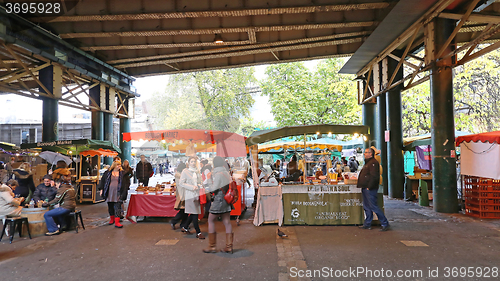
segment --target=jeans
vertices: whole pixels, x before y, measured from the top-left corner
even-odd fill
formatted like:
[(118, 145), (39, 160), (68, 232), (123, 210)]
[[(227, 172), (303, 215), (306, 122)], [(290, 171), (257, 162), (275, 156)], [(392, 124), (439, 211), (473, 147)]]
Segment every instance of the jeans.
[(55, 216), (61, 224), (62, 225), (64, 221), (64, 217), (70, 213), (72, 211), (64, 208), (55, 208), (45, 213), (44, 216), (46, 222), (47, 228), (49, 232), (54, 232), (58, 230), (58, 227), (54, 220)]
[(366, 216), (364, 226), (369, 227), (373, 219), (373, 213), (376, 214), (383, 227), (388, 226), (389, 224), (387, 219), (380, 208), (378, 207), (377, 202), (377, 195), (378, 191), (377, 189), (371, 190), (367, 190), (366, 188), (362, 188), (363, 203), (363, 207), (365, 211)]
[(200, 233), (201, 233), (201, 231), (199, 227), (198, 221), (199, 215), (197, 214), (189, 214), (188, 220), (184, 226), (187, 229), (189, 227), (190, 223), (193, 223), (193, 225), (197, 234)]

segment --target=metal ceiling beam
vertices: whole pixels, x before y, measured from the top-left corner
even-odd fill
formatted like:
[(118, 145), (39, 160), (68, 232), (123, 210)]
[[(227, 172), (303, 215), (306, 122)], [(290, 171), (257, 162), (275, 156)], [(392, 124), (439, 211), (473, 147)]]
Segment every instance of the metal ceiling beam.
[(377, 21), (366, 21), (362, 22), (349, 22), (339, 23), (317, 24), (291, 25), (242, 27), (218, 28), (196, 29), (172, 30), (146, 31), (107, 32), (93, 32), (71, 33), (67, 33), (59, 34), (61, 38), (96, 38), (117, 37), (152, 36), (186, 35), (220, 34), (223, 33), (242, 33), (251, 30), (258, 32), (290, 31), (299, 30), (326, 29), (348, 28), (357, 27), (367, 27), (372, 26), (378, 23)]
[(251, 44), (252, 42), (249, 40), (245, 40), (243, 41), (225, 41), (222, 43), (208, 42), (186, 43), (177, 43), (155, 44), (150, 44), (128, 45), (114, 45), (98, 46), (81, 47), (79, 48), (85, 51), (108, 51), (121, 50), (144, 49), (155, 49), (178, 48), (201, 47), (218, 47), (222, 46), (243, 45)]
[(125, 64), (120, 64), (114, 66), (120, 69), (131, 67), (137, 67), (164, 64), (168, 63), (168, 64), (191, 61), (213, 59), (220, 58), (235, 57), (248, 55), (252, 55), (264, 53), (285, 51), (292, 50), (306, 49), (313, 48), (348, 44), (353, 43), (362, 42), (363, 38), (353, 38), (351, 39), (345, 39), (323, 42), (314, 43), (306, 44), (302, 44), (290, 46), (276, 47), (272, 48), (251, 50), (235, 52), (218, 54), (213, 54), (209, 55), (179, 58), (167, 60), (157, 60), (144, 62)]
[[(492, 23), (497, 24), (495, 23), (500, 23), (500, 17), (498, 16), (474, 14), (474, 13), (469, 16), (468, 21), (472, 22), (481, 23)], [(464, 15), (465, 14), (445, 13), (440, 13), (439, 16), (441, 18), (451, 19), (456, 20), (460, 20)]]
[(387, 2), (379, 2), (377, 3), (365, 3), (353, 4), (331, 5), (322, 5), (295, 7), (264, 8), (258, 9), (248, 9), (212, 11), (190, 11), (176, 12), (154, 13), (103, 15), (81, 15), (69, 16), (47, 17), (38, 17), (30, 19), (34, 22), (46, 23), (63, 22), (74, 22), (97, 21), (118, 21), (141, 20), (173, 19), (192, 18), (215, 17), (232, 17), (253, 16), (268, 15), (291, 14), (298, 14), (322, 12), (353, 11), (351, 10), (382, 9), (387, 8), (390, 4)]
[(221, 53), (225, 52), (238, 51), (250, 49), (267, 48), (276, 46), (280, 46), (298, 44), (321, 41), (325, 41), (342, 38), (364, 37), (368, 36), (372, 32), (368, 31), (362, 31), (358, 32), (343, 33), (331, 35), (298, 39), (290, 40), (280, 41), (269, 43), (256, 44), (252, 45), (239, 46), (215, 49), (204, 50), (188, 52), (177, 53), (165, 55), (161, 55), (142, 57), (125, 59), (111, 60), (107, 63), (114, 64), (130, 62), (136, 62), (148, 60), (155, 60), (179, 57), (191, 56), (209, 54)]

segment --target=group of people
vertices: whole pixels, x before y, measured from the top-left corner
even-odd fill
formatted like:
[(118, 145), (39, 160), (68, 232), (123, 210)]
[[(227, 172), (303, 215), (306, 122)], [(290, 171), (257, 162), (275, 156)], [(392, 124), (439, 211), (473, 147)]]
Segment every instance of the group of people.
[(220, 216), (226, 230), (226, 247), (220, 251), (229, 253), (233, 253), (233, 240), (234, 236), (230, 220), (230, 213), (234, 206), (226, 202), (224, 195), (228, 192), (232, 180), (227, 162), (221, 156), (216, 156), (213, 160), (213, 168), (206, 159), (200, 161), (200, 168), (198, 168), (197, 158), (194, 155), (188, 158), (188, 165), (181, 162), (177, 165), (177, 170), (175, 176), (176, 188), (176, 202), (174, 208), (179, 211), (176, 216), (171, 220), (171, 226), (174, 231), (176, 228), (176, 224), (180, 222), (180, 226), (183, 233), (190, 234), (189, 225), (193, 224), (198, 239), (205, 239), (198, 225), (198, 216), (204, 213), (202, 204), (200, 204), (200, 195), (205, 195), (211, 201), (210, 205), (208, 219), (208, 248), (202, 250), (206, 253), (213, 253), (217, 252), (216, 245), (216, 239), (215, 222)]
[(18, 168), (12, 170), (12, 178), (0, 184), (0, 216), (7, 217), (17, 217), (21, 215), (23, 206), (27, 206), (29, 202), (43, 202), (42, 206), (47, 207), (54, 207), (48, 211), (44, 215), (48, 231), (46, 235), (55, 235), (60, 233), (58, 223), (63, 229), (65, 224), (65, 216), (76, 208), (75, 194), (76, 195), (75, 191), (71, 184), (71, 172), (62, 164), (58, 162), (58, 167), (52, 174), (48, 174), (43, 177), (43, 182), (35, 187), (32, 174), (28, 163), (21, 163)]

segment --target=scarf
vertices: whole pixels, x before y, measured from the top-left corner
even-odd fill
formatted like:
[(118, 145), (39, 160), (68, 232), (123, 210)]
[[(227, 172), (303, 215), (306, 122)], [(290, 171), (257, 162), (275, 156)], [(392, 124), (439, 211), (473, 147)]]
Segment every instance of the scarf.
[[(112, 172), (113, 171), (107, 171), (104, 188), (104, 194), (106, 198), (108, 193), (110, 182), (111, 182)], [(118, 186), (117, 190), (119, 196), (121, 188), (122, 171), (119, 171), (118, 180)]]

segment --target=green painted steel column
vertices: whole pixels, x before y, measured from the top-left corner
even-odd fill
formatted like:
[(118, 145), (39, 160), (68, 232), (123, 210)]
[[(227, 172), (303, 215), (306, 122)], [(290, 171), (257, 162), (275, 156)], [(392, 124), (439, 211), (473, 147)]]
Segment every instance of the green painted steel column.
[[(58, 100), (46, 97), (42, 97), (41, 99), (43, 103), (42, 108), (42, 142), (50, 141), (54, 141), (58, 140)], [(53, 66), (49, 66), (39, 71), (39, 79), (42, 84), (49, 90), (53, 90), (54, 86), (53, 70)], [(45, 91), (41, 86), (38, 91), (45, 92)]]
[[(95, 140), (104, 140), (104, 126), (103, 111), (93, 110), (91, 113), (91, 138)], [(101, 87), (97, 86), (92, 88), (89, 90), (91, 98), (97, 103), (101, 102), (100, 101), (100, 88)], [(93, 104), (90, 100), (90, 105), (94, 105)]]
[[(364, 149), (370, 147), (375, 139), (376, 133), (375, 135), (376, 127), (376, 104), (374, 103), (364, 103), (362, 106), (362, 111), (363, 125), (365, 125), (369, 127), (369, 132), (367, 136), (366, 134), (366, 141), (363, 141), (363, 145)], [(368, 82), (364, 81), (364, 86), (367, 87), (367, 86), (373, 88), (373, 79), (371, 79)]]
[[(403, 148), (402, 127), (402, 115), (401, 92), (401, 85), (386, 93), (387, 128), (389, 131), (389, 141), (387, 144), (387, 154), (388, 190), (388, 195), (392, 198), (404, 198), (404, 160), (402, 148)], [(388, 58), (388, 63), (387, 61), (389, 77), (394, 73), (398, 63), (396, 60)], [(401, 66), (395, 77), (394, 81), (397, 81), (403, 78), (403, 69)]]
[[(105, 112), (103, 113), (104, 127), (104, 140), (108, 141), (113, 142), (113, 114)], [(110, 165), (111, 165), (113, 161), (111, 157), (105, 157), (104, 163)]]
[(377, 113), (378, 117), (377, 119), (378, 123), (377, 134), (377, 144), (376, 146), (380, 151), (382, 169), (383, 185), (384, 195), (388, 195), (388, 187), (387, 150), (387, 144), (385, 141), (385, 132), (387, 127), (386, 96), (384, 95), (379, 95), (377, 98)]
[[(456, 161), (455, 157), (451, 157), (455, 149), (455, 137), (453, 88), (452, 57), (435, 63), (431, 70), (431, 114), (432, 158), (433, 186), (433, 207), (436, 212), (449, 213), (454, 213), (458, 212), (456, 170)], [(434, 27), (434, 48), (435, 52), (439, 52), (446, 40), (453, 31), (456, 25), (456, 21), (437, 18), (433, 21)], [(450, 44), (444, 55), (455, 49), (454, 45)]]
[(365, 125), (369, 127), (369, 134), (365, 136), (367, 137), (367, 141), (364, 141), (364, 150), (372, 145), (375, 138), (376, 114), (376, 104), (374, 103), (366, 103), (362, 105), (363, 119), (363, 125)]
[(122, 161), (127, 160), (131, 163), (131, 142), (124, 142), (123, 139), (123, 133), (131, 132), (130, 131), (130, 119), (128, 118), (120, 118), (120, 131), (119, 135), (120, 141), (120, 148), (122, 152), (121, 156), (122, 160)]

